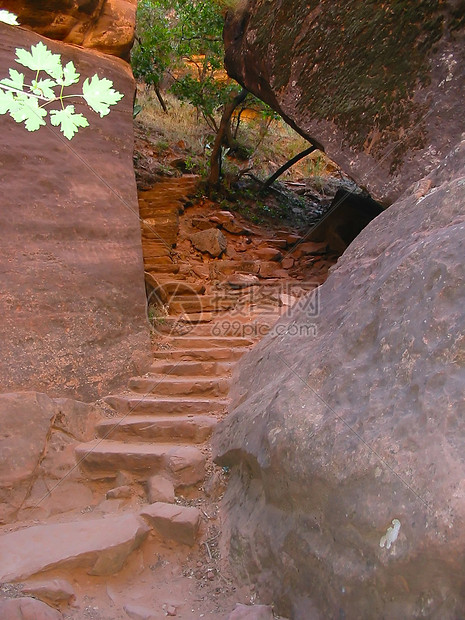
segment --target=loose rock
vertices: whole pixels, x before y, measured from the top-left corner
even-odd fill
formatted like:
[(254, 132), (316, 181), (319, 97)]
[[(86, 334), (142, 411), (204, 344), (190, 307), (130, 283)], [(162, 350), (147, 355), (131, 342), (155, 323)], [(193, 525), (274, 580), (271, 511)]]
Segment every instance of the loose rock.
[(133, 493), (132, 487), (125, 485), (109, 490), (106, 494), (106, 499), (122, 499), (131, 497)]
[(282, 254), (278, 249), (274, 248), (265, 247), (255, 250), (255, 254), (257, 255), (260, 260), (267, 261), (278, 261), (282, 258)]
[(147, 482), (147, 495), (148, 501), (152, 504), (160, 502), (172, 504), (175, 502), (175, 491), (173, 483), (167, 477), (160, 475), (156, 475), (149, 478)]
[(54, 604), (58, 604), (63, 602), (67, 602), (75, 598), (75, 593), (71, 584), (67, 581), (63, 579), (55, 579), (48, 581), (26, 583), (23, 588), (23, 592), (34, 596), (42, 601)]
[(142, 606), (132, 604), (124, 605), (123, 609), (132, 620), (159, 620), (160, 615), (152, 609)]
[(195, 544), (201, 517), (199, 510), (195, 508), (157, 502), (145, 508), (140, 512), (141, 516), (165, 538), (173, 540), (177, 542), (191, 546)]
[(191, 235), (190, 239), (195, 248), (204, 253), (208, 253), (213, 257), (219, 257), (227, 248), (227, 243), (226, 239), (221, 231), (215, 228), (211, 228)]

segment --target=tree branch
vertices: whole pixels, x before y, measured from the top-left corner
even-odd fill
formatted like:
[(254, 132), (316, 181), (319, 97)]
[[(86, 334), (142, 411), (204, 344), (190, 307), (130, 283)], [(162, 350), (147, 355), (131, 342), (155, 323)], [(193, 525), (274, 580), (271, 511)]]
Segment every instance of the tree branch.
[(262, 190), (263, 191), (267, 189), (286, 171), (299, 161), (313, 152), (318, 148), (313, 144), (312, 146), (306, 149), (295, 156), (278, 169), (278, 170), (265, 181), (263, 185)]

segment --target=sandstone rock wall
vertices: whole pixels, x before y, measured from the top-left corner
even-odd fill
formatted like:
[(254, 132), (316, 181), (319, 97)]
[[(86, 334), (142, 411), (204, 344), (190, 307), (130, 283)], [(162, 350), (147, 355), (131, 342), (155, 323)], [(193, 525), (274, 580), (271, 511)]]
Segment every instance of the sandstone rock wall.
[[(82, 76), (98, 75), (108, 77), (125, 97), (103, 119), (76, 101), (76, 110), (84, 112), (91, 123), (69, 142), (55, 128), (45, 127), (31, 134), (8, 116), (1, 116), (2, 138), (0, 146), (0, 269), (2, 285), (0, 291), (0, 391), (38, 390), (54, 396), (92, 400), (125, 384), (127, 377), (138, 370), (136, 361), (140, 352), (150, 350), (146, 320), (143, 269), (136, 188), (132, 163), (133, 145), (132, 111), (134, 86), (131, 73), (124, 61), (51, 41), (45, 43), (65, 60), (72, 60)], [(0, 75), (7, 76), (9, 67), (14, 67), (15, 47), (27, 47), (42, 39), (39, 35), (0, 23)]]
[(432, 171), (456, 143), (464, 129), (462, 108), (465, 85), (465, 6), (463, 0), (439, 0), (371, 2), (326, 0), (246, 0), (228, 14), (225, 31), (227, 72), (252, 92), (268, 103), (305, 137), (322, 146), (329, 156), (378, 200), (389, 206), (412, 183)]
[(232, 411), (215, 436), (217, 462), (232, 469), (225, 500), (228, 549), (241, 579), (257, 584), (263, 602), (275, 602), (279, 611), (294, 620), (431, 618), (449, 620), (462, 616), (464, 606), (465, 498), (465, 425), (463, 393), (465, 384), (465, 268), (462, 255), (465, 235), (465, 139), (424, 182), (422, 192), (415, 185), (394, 205), (368, 225), (341, 258), (326, 282), (319, 288), (319, 316), (314, 316), (315, 302), (301, 305), (240, 362), (234, 390)]
[(98, 419), (98, 412), (95, 406), (69, 399), (51, 399), (45, 394), (34, 392), (0, 394), (0, 524), (14, 521), (18, 516), (27, 520), (31, 512), (35, 513), (33, 518), (47, 516), (54, 512), (66, 512), (92, 497), (92, 493), (82, 485), (75, 467), (74, 447), (80, 442), (90, 439), (93, 435), (93, 425)]
[(135, 14), (138, 0), (50, 0), (46, 2), (39, 0), (3, 0), (2, 7), (16, 14), (21, 25), (31, 29), (46, 37), (98, 50), (105, 53), (123, 57), (127, 57), (133, 42), (135, 26)]

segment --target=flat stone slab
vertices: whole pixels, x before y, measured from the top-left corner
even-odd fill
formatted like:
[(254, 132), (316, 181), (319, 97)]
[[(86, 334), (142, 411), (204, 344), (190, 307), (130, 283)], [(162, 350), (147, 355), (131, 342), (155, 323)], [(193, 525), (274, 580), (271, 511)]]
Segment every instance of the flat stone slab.
[(188, 486), (203, 480), (205, 473), (205, 457), (200, 450), (193, 446), (186, 446), (160, 443), (126, 443), (121, 441), (99, 440), (77, 445), (75, 452), (82, 471), (92, 479), (99, 479), (107, 477), (115, 477), (116, 473), (121, 470), (133, 473), (141, 480), (146, 480), (149, 475), (165, 472), (170, 475), (177, 486)]
[(167, 503), (157, 502), (143, 509), (140, 514), (147, 522), (150, 526), (157, 530), (160, 535), (167, 539), (191, 546), (195, 545), (197, 534), (199, 529), (201, 517), (200, 511), (194, 507), (186, 507)]
[(180, 361), (234, 361), (238, 359), (249, 350), (248, 348), (238, 347), (232, 348), (223, 347), (221, 348), (183, 349), (158, 350), (153, 352), (153, 357), (156, 359), (160, 359)]
[(129, 382), (129, 389), (140, 394), (152, 394), (173, 396), (177, 395), (186, 396), (219, 396), (227, 394), (229, 389), (230, 380), (226, 378), (182, 377), (173, 377), (165, 375), (148, 375), (143, 377), (133, 377)]
[(188, 398), (180, 396), (174, 398), (155, 396), (140, 396), (116, 395), (107, 397), (104, 400), (113, 408), (121, 414), (137, 415), (163, 414), (181, 414), (194, 413), (203, 414), (224, 411), (227, 406), (229, 401), (225, 399), (205, 398)]
[(129, 416), (125, 418), (114, 418), (100, 422), (96, 427), (97, 435), (114, 440), (149, 441), (167, 441), (180, 439), (200, 443), (206, 441), (211, 435), (213, 430), (217, 423), (217, 419), (213, 416), (193, 415), (187, 416), (176, 415), (166, 416)]
[(119, 571), (127, 558), (144, 540), (150, 529), (146, 523), (137, 515), (132, 513), (94, 520), (86, 520), (63, 523), (40, 525), (8, 533), (0, 536), (0, 582), (17, 581), (56, 567), (80, 567), (87, 568), (90, 575), (109, 575)]

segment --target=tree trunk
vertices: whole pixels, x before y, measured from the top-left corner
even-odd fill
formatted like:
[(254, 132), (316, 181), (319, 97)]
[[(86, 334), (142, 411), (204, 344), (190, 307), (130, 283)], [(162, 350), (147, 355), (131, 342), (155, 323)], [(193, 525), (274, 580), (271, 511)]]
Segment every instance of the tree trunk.
[(160, 90), (158, 86), (156, 85), (155, 84), (154, 88), (156, 95), (163, 110), (167, 115), (168, 111), (167, 107)]
[(210, 159), (210, 170), (207, 182), (207, 188), (212, 189), (217, 188), (219, 185), (221, 172), (222, 146), (227, 135), (232, 115), (237, 106), (241, 104), (247, 96), (248, 92), (246, 89), (242, 89), (240, 93), (233, 98), (233, 100), (226, 104), (224, 107), (218, 131), (216, 135)]
[(278, 169), (275, 173), (268, 178), (263, 185), (262, 190), (269, 188), (282, 174), (296, 163), (308, 155), (318, 149), (313, 145), (306, 149), (295, 156)]

